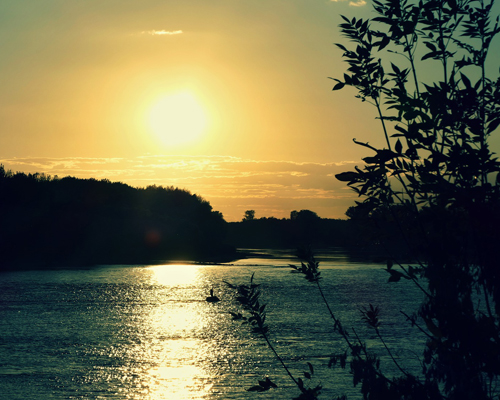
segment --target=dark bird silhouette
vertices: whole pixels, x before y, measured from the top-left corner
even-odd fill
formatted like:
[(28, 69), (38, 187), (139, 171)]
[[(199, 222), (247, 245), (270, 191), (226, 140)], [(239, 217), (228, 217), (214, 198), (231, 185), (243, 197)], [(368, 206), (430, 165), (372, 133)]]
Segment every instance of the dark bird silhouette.
[(214, 296), (214, 294), (213, 289), (210, 289), (210, 296), (206, 298), (206, 301), (209, 302), (217, 302), (221, 300), (216, 296)]

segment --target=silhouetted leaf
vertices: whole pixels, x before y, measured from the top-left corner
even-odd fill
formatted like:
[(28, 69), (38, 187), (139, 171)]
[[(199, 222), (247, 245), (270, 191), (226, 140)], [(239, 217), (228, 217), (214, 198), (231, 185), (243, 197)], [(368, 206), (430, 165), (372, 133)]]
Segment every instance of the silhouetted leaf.
[(396, 282), (400, 281), (401, 278), (409, 279), (411, 279), (399, 271), (391, 269), (387, 269), (387, 273), (388, 271), (390, 274), (390, 278), (389, 276), (388, 282)]
[(378, 307), (375, 307), (371, 304), (369, 304), (369, 308), (368, 309), (363, 307), (360, 311), (362, 315), (362, 319), (367, 322), (370, 326), (376, 329), (380, 326), (379, 315), (380, 311)]
[(342, 181), (348, 182), (358, 180), (359, 176), (359, 174), (355, 172), (345, 172), (337, 174), (335, 176), (337, 180)]
[(497, 117), (489, 122), (487, 125), (487, 134), (491, 134), (500, 124), (500, 117)]
[(434, 59), (439, 57), (441, 54), (441, 53), (437, 51), (433, 51), (426, 54), (421, 58), (421, 61), (423, 61), (427, 59), (432, 58)]
[(332, 89), (333, 90), (338, 90), (342, 89), (345, 85), (346, 84), (342, 82), (338, 82)]
[(395, 151), (400, 154), (402, 153), (402, 145), (399, 139), (398, 139), (395, 145)]
[(467, 90), (471, 88), (471, 84), (470, 80), (465, 74), (461, 73), (461, 75), (460, 73), (461, 79), (464, 84)]
[(232, 319), (235, 320), (246, 320), (246, 316), (245, 318), (241, 313), (236, 313), (230, 312), (231, 316), (232, 314)]
[(265, 390), (269, 390), (271, 388), (277, 388), (277, 385), (273, 382), (271, 381), (269, 377), (265, 377), (267, 378), (264, 380), (259, 380), (258, 382), (261, 387)]
[(246, 390), (252, 392), (262, 392), (266, 390), (268, 390), (259, 385), (256, 385), (251, 387), (250, 388)]
[(385, 149), (383, 149), (377, 151), (377, 156), (379, 160), (380, 163), (384, 163), (398, 157), (398, 154), (393, 152), (393, 151)]
[(309, 368), (311, 374), (314, 374), (314, 370), (313, 365), (309, 362), (307, 362), (307, 364)]
[(346, 52), (347, 52), (347, 50), (345, 46), (341, 44), (336, 43), (334, 44), (342, 50)]
[(375, 151), (379, 151), (376, 148), (370, 145), (368, 144), (370, 143), (365, 143), (357, 141), (354, 137), (353, 142), (364, 147), (370, 148), (371, 149)]
[(382, 40), (379, 42), (377, 44), (379, 48), (379, 51), (383, 50), (390, 42), (390, 37), (388, 36), (383, 36)]
[(375, 156), (370, 156), (372, 157), (365, 157), (362, 159), (365, 163), (370, 164), (376, 164), (380, 161), (379, 157)]

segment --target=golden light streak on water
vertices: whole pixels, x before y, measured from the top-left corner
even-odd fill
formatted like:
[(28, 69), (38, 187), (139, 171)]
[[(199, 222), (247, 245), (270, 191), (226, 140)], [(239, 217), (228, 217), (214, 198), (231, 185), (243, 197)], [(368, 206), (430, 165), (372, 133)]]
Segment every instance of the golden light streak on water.
[(147, 313), (141, 320), (142, 327), (138, 327), (143, 333), (144, 339), (149, 342), (149, 346), (139, 345), (137, 355), (138, 361), (156, 365), (142, 374), (143, 379), (141, 385), (145, 389), (143, 398), (149, 400), (178, 399), (203, 399), (208, 396), (213, 385), (209, 373), (209, 366), (204, 365), (212, 350), (206, 340), (202, 339), (204, 331), (214, 314), (206, 312), (209, 304), (205, 302), (205, 287), (199, 266), (174, 264), (147, 267), (151, 284), (164, 286), (157, 304), (147, 309)]
[[(212, 387), (211, 379), (201, 367), (193, 364), (188, 364), (170, 363), (168, 356), (162, 364), (147, 371), (143, 385), (148, 388), (148, 394), (146, 398), (150, 400), (177, 399), (203, 399), (207, 397)], [(193, 343), (188, 343), (189, 341), (180, 340), (176, 352), (184, 353), (184, 357), (196, 352), (200, 345), (199, 341), (193, 341)], [(168, 353), (172, 358), (177, 357), (173, 353)], [(169, 351), (174, 350), (170, 347)]]
[(158, 265), (147, 267), (148, 270), (152, 272), (151, 283), (173, 287), (182, 285), (183, 286), (195, 286), (200, 284), (200, 266), (196, 265), (168, 264), (166, 265)]

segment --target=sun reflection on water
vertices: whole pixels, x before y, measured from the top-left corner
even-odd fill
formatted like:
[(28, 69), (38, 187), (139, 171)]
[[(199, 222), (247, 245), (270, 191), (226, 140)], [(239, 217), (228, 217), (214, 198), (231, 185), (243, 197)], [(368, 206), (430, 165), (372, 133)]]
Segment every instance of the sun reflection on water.
[(144, 385), (148, 388), (148, 400), (179, 399), (203, 399), (208, 395), (212, 386), (209, 378), (200, 367), (193, 365), (164, 365), (149, 369)]
[[(213, 315), (203, 297), (207, 286), (199, 265), (161, 265), (147, 267), (151, 284), (160, 286), (161, 296), (155, 298), (159, 303), (148, 308), (141, 327), (146, 343), (141, 343), (138, 353), (139, 360), (152, 366), (143, 372), (141, 386), (147, 389), (147, 395), (143, 397), (150, 400), (171, 399), (202, 399), (207, 398), (213, 385), (207, 362), (210, 347), (204, 339), (204, 333)], [(154, 347), (153, 354), (146, 347)], [(148, 360), (140, 360), (141, 356)]]
[(187, 285), (192, 286), (200, 283), (200, 265), (168, 264), (166, 265), (158, 265), (147, 267), (147, 270), (152, 272), (151, 283), (154, 283), (162, 285), (171, 286)]

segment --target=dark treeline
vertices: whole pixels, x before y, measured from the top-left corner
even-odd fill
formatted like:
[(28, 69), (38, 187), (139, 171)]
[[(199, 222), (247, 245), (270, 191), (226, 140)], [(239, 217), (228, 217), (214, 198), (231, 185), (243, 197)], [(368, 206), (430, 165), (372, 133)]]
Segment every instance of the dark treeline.
[(315, 212), (308, 210), (292, 211), (290, 217), (281, 219), (273, 218), (255, 218), (254, 210), (248, 210), (242, 221), (229, 223), (229, 237), (232, 245), (239, 248), (298, 248), (309, 246), (316, 248), (333, 246), (349, 248), (366, 249), (375, 243), (370, 238), (360, 232), (360, 225), (353, 220), (333, 219), (320, 218)]
[(13, 173), (0, 166), (0, 270), (32, 268), (76, 267), (97, 264), (130, 264), (160, 262), (178, 259), (197, 261), (226, 261), (245, 255), (236, 253), (236, 248), (300, 248), (306, 246), (321, 248), (335, 246), (359, 250), (372, 250), (376, 242), (358, 216), (347, 213), (349, 220), (320, 218), (315, 212), (307, 210), (292, 211), (289, 219), (255, 218), (254, 210), (248, 210), (242, 221), (227, 223), (220, 212), (214, 211), (209, 203), (201, 197), (184, 190), (172, 187), (151, 186), (144, 188), (135, 188), (120, 182), (105, 180), (52, 177), (44, 174)]
[(210, 204), (199, 196), (177, 188), (152, 186), (145, 188), (134, 188), (122, 183), (105, 180), (50, 177), (44, 174), (13, 173), (0, 166), (0, 269), (6, 269), (80, 266), (93, 264), (136, 263), (177, 259), (212, 260), (232, 256), (235, 250), (224, 244), (228, 228), (221, 213), (213, 210)]

